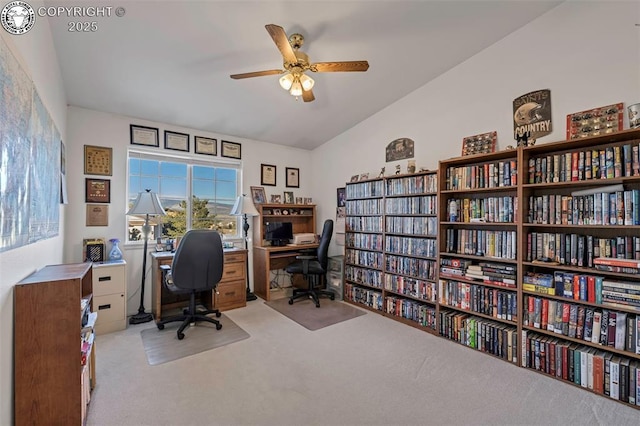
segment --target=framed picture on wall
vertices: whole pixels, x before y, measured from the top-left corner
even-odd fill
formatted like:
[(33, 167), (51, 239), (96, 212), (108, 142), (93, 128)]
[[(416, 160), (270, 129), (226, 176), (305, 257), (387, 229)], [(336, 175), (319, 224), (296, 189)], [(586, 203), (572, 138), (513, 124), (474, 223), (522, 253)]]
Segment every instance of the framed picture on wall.
[(164, 135), (164, 148), (174, 150), (180, 151), (189, 152), (190, 149), (189, 144), (189, 135), (184, 133), (174, 132), (165, 130)]
[(277, 168), (275, 165), (265, 164), (261, 164), (261, 184), (269, 186), (276, 186), (276, 172)]
[(261, 204), (266, 203), (266, 196), (265, 189), (262, 187), (251, 186), (250, 188), (254, 204)]
[(221, 156), (229, 158), (241, 159), (241, 144), (223, 140), (221, 142)]
[(197, 136), (194, 137), (195, 149), (195, 153), (209, 155), (213, 156), (217, 156), (217, 140), (215, 139)]
[(291, 168), (287, 167), (286, 170), (286, 187), (297, 188), (299, 188), (299, 168)]
[(108, 147), (93, 146), (89, 145), (84, 145), (84, 173), (91, 175), (103, 175), (112, 176), (112, 148)]
[(110, 180), (106, 179), (101, 179), (85, 178), (85, 202), (90, 203), (110, 203)]
[(159, 147), (159, 132), (158, 128), (136, 125), (130, 124), (130, 142), (131, 144), (148, 146)]

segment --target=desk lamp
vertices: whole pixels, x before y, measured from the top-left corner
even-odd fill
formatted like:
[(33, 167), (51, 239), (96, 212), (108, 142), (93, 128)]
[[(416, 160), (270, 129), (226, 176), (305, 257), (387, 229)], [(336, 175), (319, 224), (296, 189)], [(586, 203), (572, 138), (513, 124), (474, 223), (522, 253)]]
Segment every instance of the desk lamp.
[[(246, 193), (237, 197), (236, 201), (230, 213), (232, 215), (243, 216), (244, 220), (243, 227), (244, 235), (245, 249), (248, 250), (248, 233), (249, 229), (248, 216), (258, 216), (259, 214), (250, 198), (246, 198)], [(258, 299), (251, 291), (249, 283), (250, 279), (249, 274), (249, 265), (247, 261), (246, 268), (247, 283), (246, 296), (246, 300), (250, 301)]]
[(144, 244), (143, 253), (141, 292), (140, 303), (138, 313), (130, 317), (129, 324), (138, 324), (151, 321), (153, 317), (151, 313), (146, 313), (144, 305), (144, 295), (146, 275), (146, 265), (148, 242), (148, 236), (150, 231), (149, 216), (161, 216), (166, 214), (160, 203), (156, 193), (152, 193), (150, 189), (146, 189), (145, 192), (140, 192), (132, 207), (126, 214), (129, 215), (145, 215), (145, 221), (142, 227), (142, 232)]

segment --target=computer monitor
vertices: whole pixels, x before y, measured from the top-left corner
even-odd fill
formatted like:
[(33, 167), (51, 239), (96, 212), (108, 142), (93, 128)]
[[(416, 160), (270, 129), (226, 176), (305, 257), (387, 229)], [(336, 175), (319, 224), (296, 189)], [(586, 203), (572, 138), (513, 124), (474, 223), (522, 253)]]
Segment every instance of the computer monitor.
[(265, 239), (273, 245), (277, 246), (284, 245), (290, 242), (291, 239), (293, 239), (293, 228), (291, 222), (270, 222), (266, 224), (265, 235)]

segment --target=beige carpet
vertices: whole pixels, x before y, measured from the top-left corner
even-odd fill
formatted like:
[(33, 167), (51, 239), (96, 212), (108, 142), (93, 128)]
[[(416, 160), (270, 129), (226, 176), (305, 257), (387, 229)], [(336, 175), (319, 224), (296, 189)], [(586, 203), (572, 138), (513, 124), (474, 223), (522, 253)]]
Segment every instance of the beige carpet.
[(236, 342), (251, 336), (224, 314), (218, 319), (222, 325), (222, 329), (216, 330), (215, 325), (207, 322), (200, 322), (185, 329), (185, 336), (183, 340), (177, 340), (177, 330), (182, 322), (167, 323), (164, 330), (159, 330), (155, 327), (141, 330), (141, 337), (149, 365), (158, 365)]
[(293, 305), (289, 305), (288, 298), (281, 299), (265, 302), (266, 305), (272, 308), (299, 324), (310, 330), (314, 331), (328, 326), (364, 315), (366, 311), (354, 307), (343, 302), (322, 298), (320, 301), (320, 308), (316, 308), (314, 302), (310, 299), (300, 299), (295, 301)]

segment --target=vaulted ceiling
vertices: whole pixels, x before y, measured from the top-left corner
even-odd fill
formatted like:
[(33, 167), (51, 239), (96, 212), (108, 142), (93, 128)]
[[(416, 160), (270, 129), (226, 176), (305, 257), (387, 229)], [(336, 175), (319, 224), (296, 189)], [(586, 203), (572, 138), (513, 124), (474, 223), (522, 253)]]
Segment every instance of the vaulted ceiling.
[[(307, 149), (315, 148), (432, 80), (540, 16), (562, 2), (541, 0), (503, 1), (377, 1), (123, 1), (124, 17), (115, 16), (116, 4), (92, 1), (70, 2), (44, 2), (48, 6), (112, 6), (111, 16), (71, 18), (60, 16), (49, 18), (69, 104), (82, 107), (228, 135)], [(279, 74), (232, 81), (230, 74), (282, 68), (282, 57), (265, 28), (266, 23), (280, 25), (290, 34), (297, 32), (305, 37), (304, 51), (312, 62), (367, 60), (371, 66), (367, 72), (313, 73), (315, 101), (307, 103), (295, 99), (278, 85)], [(75, 21), (97, 21), (97, 30), (85, 32), (68, 31)]]

